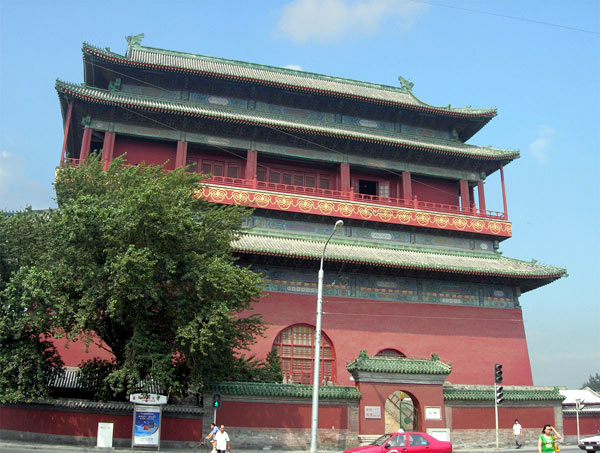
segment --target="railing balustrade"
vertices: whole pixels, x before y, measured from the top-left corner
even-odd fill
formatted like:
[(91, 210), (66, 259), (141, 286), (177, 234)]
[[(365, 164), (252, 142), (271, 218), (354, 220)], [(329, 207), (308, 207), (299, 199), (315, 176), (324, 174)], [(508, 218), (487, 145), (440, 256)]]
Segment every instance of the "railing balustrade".
[(312, 196), (337, 200), (356, 201), (371, 204), (418, 209), (443, 213), (471, 215), (493, 219), (506, 220), (503, 212), (481, 210), (475, 207), (466, 207), (423, 201), (419, 201), (416, 197), (412, 200), (403, 199), (356, 193), (352, 191), (346, 192), (335, 190), (301, 186), (238, 178), (233, 178), (221, 176), (212, 176), (203, 181), (208, 184), (215, 184), (233, 187), (244, 188), (249, 188), (279, 193)]
[[(328, 199), (360, 202), (382, 206), (401, 207), (444, 213), (471, 215), (490, 219), (507, 220), (506, 216), (501, 212), (487, 210), (483, 211), (475, 207), (465, 207), (418, 200), (416, 196), (411, 200), (365, 194), (312, 187), (300, 186), (239, 178), (220, 176), (211, 176), (203, 180), (204, 183), (221, 185), (230, 187), (254, 189), (280, 193), (319, 197)], [(70, 166), (79, 166), (83, 160), (69, 158), (66, 164)]]

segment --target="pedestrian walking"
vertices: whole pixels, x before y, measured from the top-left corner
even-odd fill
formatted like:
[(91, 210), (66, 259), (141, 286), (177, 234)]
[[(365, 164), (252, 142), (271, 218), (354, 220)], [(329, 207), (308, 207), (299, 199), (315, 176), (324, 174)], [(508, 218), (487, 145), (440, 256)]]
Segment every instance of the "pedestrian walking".
[(226, 451), (230, 452), (230, 439), (225, 429), (224, 425), (221, 425), (218, 432), (214, 436), (216, 443), (216, 449), (218, 453), (223, 453)]
[(209, 434), (204, 438), (208, 440), (212, 446), (212, 450), (211, 453), (216, 453), (216, 444), (215, 435), (219, 432), (219, 428), (216, 427), (215, 423), (211, 423), (210, 426), (210, 430)]
[(519, 422), (518, 419), (515, 419), (514, 423), (512, 428), (513, 430), (514, 439), (516, 448), (519, 449), (522, 447), (520, 440), (521, 433), (522, 427)]
[(552, 425), (546, 424), (543, 429), (538, 441), (538, 453), (553, 453), (558, 450), (558, 446), (556, 444), (556, 440), (561, 439), (561, 436), (555, 429)]

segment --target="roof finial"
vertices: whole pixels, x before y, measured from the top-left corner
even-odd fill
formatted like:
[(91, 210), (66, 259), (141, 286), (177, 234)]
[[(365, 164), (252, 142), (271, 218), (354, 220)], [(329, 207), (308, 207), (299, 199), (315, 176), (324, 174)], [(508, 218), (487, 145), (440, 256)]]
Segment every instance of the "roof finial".
[(144, 33), (140, 33), (142, 34), (127, 36), (125, 37), (128, 43), (128, 47), (132, 48), (133, 47), (139, 47), (141, 44), (141, 42), (144, 37)]
[(406, 79), (401, 76), (398, 76), (398, 80), (399, 80), (401, 84), (401, 88), (406, 89), (408, 92), (412, 93), (412, 88), (414, 87), (414, 83)]

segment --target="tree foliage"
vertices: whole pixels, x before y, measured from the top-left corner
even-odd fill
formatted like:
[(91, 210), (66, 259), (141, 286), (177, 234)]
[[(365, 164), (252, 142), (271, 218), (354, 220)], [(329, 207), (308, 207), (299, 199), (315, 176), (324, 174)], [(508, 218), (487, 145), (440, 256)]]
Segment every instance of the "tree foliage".
[(597, 392), (600, 392), (600, 373), (596, 373), (595, 375), (590, 375), (588, 380), (582, 384), (582, 389), (586, 387), (588, 387), (593, 390)]
[[(3, 229), (10, 237), (4, 247), (8, 249), (0, 265), (5, 287), (0, 286), (3, 312), (12, 312), (15, 322), (22, 322), (7, 330), (23, 332), (30, 340), (50, 335), (95, 342), (111, 351), (114, 360), (85, 364), (82, 376), (95, 384), (99, 398), (123, 394), (136, 388), (140, 382), (157, 383), (170, 395), (198, 389), (204, 382), (222, 380), (243, 368), (236, 353), (247, 348), (264, 329), (259, 315), (245, 315), (262, 290), (262, 279), (251, 271), (236, 264), (229, 245), (240, 233), (243, 218), (250, 212), (237, 206), (217, 206), (197, 196), (201, 182), (198, 176), (180, 169), (169, 172), (158, 166), (124, 166), (121, 159), (114, 160), (105, 172), (97, 159), (91, 159), (84, 166), (60, 168), (55, 183), (57, 209), (40, 215), (19, 215), (6, 220)], [(249, 365), (259, 375), (266, 364), (259, 361)]]

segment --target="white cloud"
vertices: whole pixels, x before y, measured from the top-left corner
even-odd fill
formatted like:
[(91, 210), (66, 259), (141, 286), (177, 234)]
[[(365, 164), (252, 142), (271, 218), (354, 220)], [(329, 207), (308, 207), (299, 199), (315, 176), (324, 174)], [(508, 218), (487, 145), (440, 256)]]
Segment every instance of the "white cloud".
[(278, 26), (278, 32), (288, 39), (300, 43), (312, 41), (319, 42), (329, 42), (338, 41), (347, 37), (368, 36), (376, 33), (384, 20), (393, 20), (397, 29), (408, 30), (412, 25), (417, 16), (428, 9), (428, 5), (407, 0), (294, 0), (283, 7)]
[(290, 69), (302, 71), (303, 70), (302, 66), (293, 64), (289, 64), (289, 65), (284, 66), (285, 68)]
[(548, 162), (549, 158), (549, 154), (551, 147), (552, 143), (552, 139), (556, 132), (554, 129), (546, 125), (540, 125), (537, 130), (538, 138), (529, 145), (529, 149), (531, 153), (540, 163), (544, 163)]

